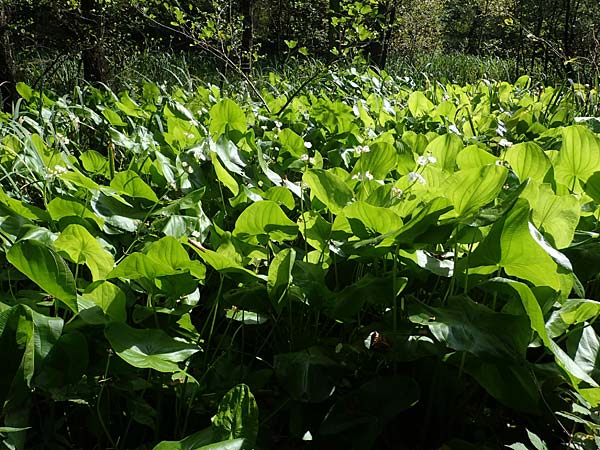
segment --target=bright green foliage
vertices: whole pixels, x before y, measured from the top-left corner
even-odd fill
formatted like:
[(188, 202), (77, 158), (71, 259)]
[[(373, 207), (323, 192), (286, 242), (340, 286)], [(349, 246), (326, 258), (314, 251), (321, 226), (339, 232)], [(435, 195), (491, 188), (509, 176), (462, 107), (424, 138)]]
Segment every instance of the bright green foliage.
[(499, 448), (516, 440), (490, 416), (525, 432), (525, 426), (555, 440), (557, 427), (547, 426), (559, 414), (576, 421), (589, 436), (597, 431), (588, 423), (600, 401), (598, 318), (599, 307), (600, 140), (593, 120), (575, 119), (577, 101), (569, 92), (551, 88), (529, 89), (526, 77), (516, 83), (432, 84), (422, 89), (388, 74), (353, 70), (330, 73), (292, 97), (289, 87), (274, 74), (260, 89), (266, 103), (254, 103), (208, 84), (190, 93), (182, 88), (172, 92), (148, 83), (138, 92), (117, 94), (92, 88), (78, 89), (74, 97), (55, 98), (18, 86), (24, 98), (15, 116), (0, 115), (0, 164), (4, 174), (0, 197), (0, 346), (5, 351), (0, 379), (1, 437), (10, 448), (42, 448), (40, 429), (49, 445), (79, 448), (184, 449), (283, 448), (279, 436), (295, 441), (314, 439), (328, 448), (380, 449), (402, 436), (408, 448), (455, 448), (452, 439), (475, 440), (467, 431), (473, 426), (489, 431), (480, 447)]

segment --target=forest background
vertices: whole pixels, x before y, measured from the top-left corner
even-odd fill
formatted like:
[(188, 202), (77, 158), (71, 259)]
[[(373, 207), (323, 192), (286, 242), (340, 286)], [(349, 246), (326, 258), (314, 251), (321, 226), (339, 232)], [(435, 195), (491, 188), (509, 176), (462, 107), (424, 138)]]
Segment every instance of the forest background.
[(182, 73), (215, 76), (215, 67), (226, 77), (238, 71), (249, 73), (252, 66), (267, 67), (290, 62), (297, 57), (330, 63), (343, 58), (360, 56), (379, 68), (387, 66), (396, 72), (424, 73), (462, 83), (483, 77), (513, 79), (526, 72), (545, 84), (567, 79), (583, 83), (596, 83), (600, 59), (600, 44), (597, 34), (600, 22), (600, 11), (596, 0), (470, 0), (462, 2), (443, 0), (326, 0), (304, 1), (280, 0), (198, 0), (181, 2), (102, 0), (3, 0), (0, 12), (0, 76), (3, 102), (6, 110), (16, 97), (15, 85), (18, 81), (68, 92), (82, 80), (101, 82), (119, 88), (142, 75), (152, 81)]

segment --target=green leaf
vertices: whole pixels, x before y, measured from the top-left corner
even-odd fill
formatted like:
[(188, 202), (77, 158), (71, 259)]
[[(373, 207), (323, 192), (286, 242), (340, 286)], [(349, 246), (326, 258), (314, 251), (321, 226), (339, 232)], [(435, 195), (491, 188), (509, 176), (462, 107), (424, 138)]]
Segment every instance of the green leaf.
[(586, 373), (597, 382), (600, 382), (600, 340), (592, 326), (587, 326), (583, 328), (574, 358), (575, 363)]
[(362, 153), (352, 172), (354, 176), (359, 173), (364, 174), (368, 171), (376, 180), (384, 180), (388, 173), (396, 167), (398, 158), (396, 150), (394, 146), (387, 142), (380, 141), (374, 143), (369, 146), (369, 151)]
[(247, 128), (247, 124), (245, 115), (242, 109), (231, 99), (224, 99), (212, 107), (209, 114), (210, 118), (209, 130), (212, 136), (215, 140), (221, 135), (226, 133), (228, 131), (238, 131), (245, 134)]
[(29, 102), (33, 96), (34, 92), (30, 86), (22, 82), (18, 82), (15, 87), (19, 95), (25, 100)]
[(501, 190), (508, 174), (507, 168), (496, 165), (488, 165), (478, 169), (460, 170), (447, 179), (442, 188), (442, 192), (451, 200), (459, 217), (464, 217), (474, 213), (480, 208), (493, 201)]
[(562, 275), (570, 272), (570, 263), (566, 257), (545, 242), (538, 231), (529, 221), (530, 208), (526, 199), (519, 199), (504, 219), (495, 223), (487, 237), (479, 245), (470, 258), (471, 267), (484, 266), (492, 266), (498, 268), (504, 268), (507, 274), (521, 278), (540, 286), (548, 286), (557, 291), (564, 290), (566, 295), (566, 289)]
[(597, 317), (600, 313), (600, 302), (594, 300), (584, 299), (567, 299), (562, 305), (558, 312), (564, 322), (572, 325), (586, 322)]
[(58, 252), (63, 252), (67, 255), (69, 260), (77, 264), (84, 264), (88, 266), (92, 275), (92, 279), (96, 281), (105, 277), (114, 267), (114, 259), (85, 228), (79, 225), (73, 224), (66, 227), (54, 243), (54, 247)]
[(338, 368), (337, 363), (327, 356), (319, 348), (311, 348), (303, 351), (276, 355), (274, 363), (275, 372), (280, 380), (282, 387), (287, 390), (293, 399), (315, 402), (320, 402), (330, 397), (335, 384), (335, 380), (334, 376)]
[(298, 231), (298, 226), (288, 218), (280, 207), (274, 202), (270, 200), (264, 200), (252, 204), (241, 213), (236, 222), (233, 235), (243, 240), (250, 238), (259, 238), (266, 237), (277, 242), (296, 239)]
[(146, 199), (155, 203), (158, 203), (159, 199), (158, 198), (150, 186), (145, 183), (135, 172), (129, 170), (116, 174), (109, 186), (118, 192), (125, 195), (136, 198), (141, 198)]
[(415, 118), (419, 118), (427, 115), (434, 110), (434, 104), (425, 96), (423, 92), (415, 91), (410, 94), (408, 101), (408, 107), (410, 112)]
[(218, 180), (236, 197), (239, 193), (239, 185), (230, 173), (223, 167), (218, 158), (216, 153), (211, 153), (211, 158), (214, 169)]
[[(107, 281), (102, 281), (98, 283), (94, 283), (87, 287), (85, 291), (81, 295), (82, 299), (91, 301), (93, 306), (99, 309), (111, 320), (121, 322), (125, 322), (127, 318), (126, 303), (126, 295), (119, 287), (114, 284)], [(89, 323), (105, 323), (105, 319), (102, 315), (92, 314), (92, 312), (82, 307), (80, 302), (80, 314), (83, 320)]]
[(600, 172), (596, 172), (590, 176), (587, 180), (585, 184), (585, 191), (596, 203), (600, 203)]
[(242, 275), (244, 279), (251, 280), (262, 279), (262, 277), (254, 272), (245, 268), (226, 256), (211, 250), (199, 248), (199, 244), (190, 239), (189, 241), (192, 247), (203, 260), (207, 264), (218, 272)]
[(578, 199), (573, 195), (555, 195), (550, 185), (546, 184), (542, 184), (539, 189), (539, 194), (532, 204), (533, 212), (532, 218), (534, 224), (546, 234), (550, 236), (554, 245), (558, 250), (569, 246), (573, 240), (574, 234), (580, 218), (580, 205)]
[(534, 142), (526, 142), (515, 144), (506, 151), (505, 159), (510, 165), (521, 181), (525, 181), (528, 177), (537, 182), (542, 182), (547, 172), (551, 166), (550, 160), (546, 155), (541, 147)]
[(383, 234), (395, 231), (399, 229), (403, 226), (403, 222), (398, 215), (388, 208), (373, 206), (367, 203), (360, 201), (356, 201), (344, 208), (341, 215), (337, 217), (332, 229), (337, 230), (336, 224), (341, 217), (345, 218), (349, 224), (352, 233), (360, 238), (365, 238), (372, 237), (373, 234)]
[(503, 278), (494, 278), (486, 284), (497, 291), (511, 294), (520, 300), (527, 315), (529, 317), (531, 329), (536, 332), (544, 344), (544, 346), (554, 354), (556, 362), (569, 376), (574, 387), (578, 387), (579, 381), (584, 381), (593, 387), (598, 389), (598, 384), (559, 346), (549, 337), (545, 326), (544, 317), (539, 303), (530, 288), (526, 285), (520, 282)]
[(383, 432), (386, 426), (396, 418), (399, 414), (415, 405), (420, 400), (420, 392), (419, 385), (411, 378), (403, 376), (385, 376), (372, 379), (344, 396), (336, 402), (328, 413), (320, 428), (320, 432), (325, 435), (337, 435), (349, 441), (351, 445), (343, 448), (362, 449), (368, 449), (373, 448), (378, 436)]
[(126, 257), (110, 272), (106, 276), (107, 279), (116, 278), (137, 279), (144, 278), (152, 280), (158, 277), (178, 274), (176, 270), (164, 264), (160, 260), (156, 260), (142, 253), (136, 252)]
[(198, 346), (177, 340), (171, 337), (163, 331), (158, 329), (135, 329), (123, 323), (113, 322), (106, 327), (104, 333), (114, 351), (124, 360), (135, 367), (144, 369), (148, 368), (163, 372), (176, 372), (180, 370), (178, 365), (200, 350)]
[(476, 145), (469, 145), (459, 152), (456, 158), (456, 162), (461, 170), (481, 168), (486, 165), (496, 163), (498, 158)]
[(8, 261), (20, 271), (49, 294), (62, 302), (74, 312), (78, 311), (75, 281), (72, 274), (64, 260), (55, 252), (41, 243), (31, 240), (27, 240), (18, 242), (11, 247), (7, 254)]
[(594, 172), (600, 171), (600, 142), (597, 136), (586, 127), (579, 125), (562, 128), (562, 134), (563, 140), (555, 170), (557, 180), (570, 188), (574, 185), (577, 179), (585, 182), (591, 177)]
[(453, 173), (455, 170), (457, 156), (463, 149), (462, 139), (453, 133), (446, 133), (436, 138), (427, 145), (424, 154), (430, 153), (438, 160), (433, 165), (437, 165), (447, 172)]
[(292, 275), (292, 271), (296, 257), (296, 251), (293, 249), (282, 249), (273, 259), (269, 267), (268, 274), (267, 286), (269, 297), (278, 309), (281, 309), (280, 304), (293, 279)]
[(331, 172), (320, 169), (313, 169), (305, 172), (303, 176), (303, 182), (306, 183), (311, 190), (313, 195), (319, 199), (332, 213), (337, 214), (341, 213), (342, 209), (352, 201), (353, 197), (352, 189), (339, 177)]
[(203, 446), (195, 450), (242, 450), (246, 448), (246, 441), (243, 439), (233, 439)]
[(217, 414), (212, 420), (212, 426), (216, 437), (222, 441), (234, 439), (245, 439), (251, 444), (255, 443), (258, 432), (259, 425), (258, 418), (259, 413), (257, 404), (248, 386), (244, 384), (240, 384), (231, 389), (222, 399), (219, 404)]
[[(525, 360), (525, 353), (529, 343), (531, 334), (529, 321), (526, 316), (521, 316), (494, 312), (485, 306), (476, 303), (466, 297), (451, 297), (446, 308), (437, 308), (419, 305), (414, 308), (420, 314), (411, 316), (411, 321), (429, 326), (432, 333), (438, 340), (454, 350), (468, 352), (484, 360), (491, 361), (510, 361), (521, 362)], [(510, 333), (505, 332), (510, 329)]]

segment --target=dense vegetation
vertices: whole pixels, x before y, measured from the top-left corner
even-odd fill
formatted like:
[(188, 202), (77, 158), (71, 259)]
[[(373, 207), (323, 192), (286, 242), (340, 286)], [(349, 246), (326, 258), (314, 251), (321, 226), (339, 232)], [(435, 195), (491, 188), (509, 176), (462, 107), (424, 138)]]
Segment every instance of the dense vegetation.
[(0, 116), (2, 187), (0, 194), (1, 280), (0, 318), (2, 435), (3, 448), (227, 449), (250, 448), (461, 449), (480, 448), (544, 448), (598, 448), (600, 381), (597, 366), (600, 344), (594, 323), (600, 313), (599, 290), (600, 120), (587, 116), (596, 94), (581, 86), (558, 88), (533, 86), (526, 76), (515, 82), (414, 85), (414, 81), (363, 68), (328, 73), (292, 97), (295, 87), (275, 73), (256, 82), (261, 101), (253, 100), (238, 87), (229, 92), (209, 83), (191, 91), (145, 83), (136, 91), (118, 93), (88, 86), (61, 97), (17, 85), (21, 97), (13, 113)]
[[(429, 63), (465, 55), (485, 61), (500, 61), (505, 68), (502, 80), (513, 81), (525, 73), (548, 85), (568, 78), (576, 82), (597, 85), (600, 54), (597, 32), (600, 24), (600, 11), (596, 0), (469, 0), (460, 2), (445, 0), (183, 0), (165, 2), (154, 0), (2, 0), (0, 4), (0, 94), (6, 111), (17, 98), (16, 82), (21, 81), (42, 90), (49, 86), (63, 95), (84, 81), (109, 84), (113, 89), (120, 90), (133, 79), (146, 78), (154, 82), (170, 79), (169, 70), (179, 73), (180, 62), (164, 70), (164, 54), (177, 55), (189, 62), (193, 74), (215, 73), (215, 67), (229, 80), (238, 71), (250, 74), (253, 67), (261, 68), (297, 57), (328, 61), (362, 56), (381, 69), (391, 64), (395, 69), (410, 67), (430, 74)], [(483, 70), (488, 78), (496, 78), (495, 63)], [(447, 70), (442, 73), (451, 81), (461, 81), (457, 74)], [(151, 75), (160, 68), (160, 78)]]
[(600, 449), (600, 330), (595, 322), (600, 313), (600, 48), (594, 32), (600, 22), (596, 0), (425, 0), (247, 0), (162, 2), (149, 0), (0, 0), (0, 442), (0, 449), (232, 450), (237, 449), (586, 449)]

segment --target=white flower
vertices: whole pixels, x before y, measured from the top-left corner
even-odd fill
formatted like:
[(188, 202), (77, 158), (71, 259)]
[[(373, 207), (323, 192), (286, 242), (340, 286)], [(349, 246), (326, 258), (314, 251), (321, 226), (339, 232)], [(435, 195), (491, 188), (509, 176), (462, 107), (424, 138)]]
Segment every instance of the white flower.
[(421, 185), (425, 185), (426, 184), (426, 180), (425, 179), (421, 174), (414, 172), (410, 172), (408, 175), (408, 179), (410, 183), (414, 183), (418, 181)]
[(310, 158), (308, 154), (303, 154), (300, 158), (301, 161), (308, 162)]
[(184, 161), (184, 162), (181, 163), (181, 164), (184, 169), (188, 167), (189, 165), (188, 163)]
[(57, 175), (63, 173), (67, 173), (68, 171), (68, 169), (64, 167), (59, 165), (55, 165), (54, 170)]
[(438, 161), (437, 160), (433, 155), (432, 157), (431, 152), (427, 152), (427, 156), (422, 155), (417, 158), (417, 164), (421, 166), (425, 166), (430, 163), (434, 163)]
[(282, 122), (278, 121), (275, 121), (275, 127), (278, 129), (280, 129), (282, 126), (283, 125)]
[(191, 235), (192, 237), (197, 239), (201, 237), (200, 232), (196, 231), (198, 230), (193, 230), (195, 231), (192, 231)]
[(312, 143), (307, 141), (308, 142), (304, 142), (304, 147), (308, 149), (311, 149), (312, 147)]
[(184, 134), (187, 139), (192, 139), (196, 136), (192, 133), (188, 133), (190, 132)]
[(391, 192), (394, 197), (398, 198), (402, 198), (403, 194), (403, 190), (399, 188), (393, 187), (392, 186)]
[(363, 145), (361, 146), (357, 146), (354, 150), (355, 154), (358, 155), (363, 154), (361, 153), (366, 153), (370, 152), (370, 147), (367, 145)]
[(499, 141), (498, 145), (504, 147), (510, 147), (514, 144), (513, 143), (503, 138)]
[(426, 157), (421, 155), (421, 156), (418, 157), (416, 163), (421, 166), (426, 166), (428, 163), (428, 161)]
[(374, 178), (374, 176), (368, 171), (367, 171), (363, 174), (360, 172), (359, 172), (352, 176), (352, 179), (357, 180), (363, 181), (366, 180), (373, 180)]

